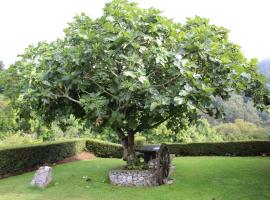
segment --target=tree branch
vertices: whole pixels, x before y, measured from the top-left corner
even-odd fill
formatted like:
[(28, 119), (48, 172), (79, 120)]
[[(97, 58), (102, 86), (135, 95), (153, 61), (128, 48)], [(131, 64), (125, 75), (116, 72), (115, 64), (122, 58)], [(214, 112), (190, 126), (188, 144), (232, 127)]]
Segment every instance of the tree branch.
[(69, 99), (69, 100), (79, 104), (80, 106), (81, 104), (81, 102), (75, 99), (74, 99), (71, 97), (67, 95), (62, 95), (51, 93), (51, 95), (59, 98), (65, 98)]
[(180, 75), (180, 74), (170, 79), (164, 83), (159, 85), (154, 85), (152, 86), (159, 87), (163, 87), (177, 79)]
[(93, 83), (100, 88), (103, 92), (112, 97), (113, 97), (113, 98), (118, 100), (118, 98), (106, 90), (99, 84), (95, 81), (89, 77), (85, 76), (84, 78), (91, 81)]
[(150, 129), (155, 128), (161, 124), (169, 119), (171, 117), (167, 117), (169, 118), (166, 118), (158, 122), (150, 127)]

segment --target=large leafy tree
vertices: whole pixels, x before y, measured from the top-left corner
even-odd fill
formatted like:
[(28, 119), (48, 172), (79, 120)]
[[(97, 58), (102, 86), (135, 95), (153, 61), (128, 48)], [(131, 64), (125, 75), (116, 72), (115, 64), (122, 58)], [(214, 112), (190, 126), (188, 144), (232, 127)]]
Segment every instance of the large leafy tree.
[(4, 74), (4, 65), (3, 61), (0, 60), (0, 93), (4, 92), (3, 91), (3, 87), (2, 84), (4, 83), (2, 83), (4, 79), (3, 80)]
[(75, 17), (74, 21), (65, 30), (65, 37), (51, 43), (41, 42), (36, 46), (30, 46), (16, 63), (9, 68), (10, 77), (8, 81), (7, 92), (19, 110), (22, 117), (38, 116), (46, 122), (49, 123), (56, 118), (71, 114), (86, 120), (95, 127), (110, 126), (117, 132), (125, 150), (124, 155), (129, 162), (134, 161), (134, 134), (157, 126), (166, 121), (169, 129), (181, 129), (183, 119), (187, 119), (191, 122), (195, 121), (201, 112), (220, 117), (222, 113), (221, 108), (215, 105), (215, 95), (227, 100), (232, 92), (243, 94), (252, 97), (258, 108), (264, 109), (269, 100), (263, 77), (257, 73), (257, 61), (248, 62), (237, 46), (228, 40), (228, 30), (211, 24), (208, 20), (197, 17), (188, 20), (182, 25), (160, 15), (160, 11), (153, 9), (139, 9), (136, 4), (123, 0), (115, 0), (111, 3), (105, 5), (103, 16), (94, 20), (84, 14)]

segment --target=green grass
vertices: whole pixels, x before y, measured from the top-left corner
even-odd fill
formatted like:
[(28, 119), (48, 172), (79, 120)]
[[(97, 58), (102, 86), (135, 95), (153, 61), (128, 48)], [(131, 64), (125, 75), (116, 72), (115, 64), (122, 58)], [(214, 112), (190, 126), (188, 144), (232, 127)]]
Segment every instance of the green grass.
[[(0, 180), (0, 200), (56, 200), (60, 199), (71, 200), (137, 200), (141, 199), (146, 200), (166, 200), (213, 200), (270, 200), (270, 158), (255, 157), (185, 157), (175, 159), (176, 170), (173, 176), (175, 180), (174, 185), (165, 185), (158, 187), (146, 188), (124, 187), (119, 187), (110, 185), (107, 177), (109, 169), (124, 164), (120, 159), (98, 159), (87, 161), (76, 162), (59, 165), (54, 167), (54, 181), (51, 186), (44, 190), (30, 187), (30, 182), (33, 175), (33, 172)], [(87, 182), (81, 177), (89, 176), (93, 181)]]

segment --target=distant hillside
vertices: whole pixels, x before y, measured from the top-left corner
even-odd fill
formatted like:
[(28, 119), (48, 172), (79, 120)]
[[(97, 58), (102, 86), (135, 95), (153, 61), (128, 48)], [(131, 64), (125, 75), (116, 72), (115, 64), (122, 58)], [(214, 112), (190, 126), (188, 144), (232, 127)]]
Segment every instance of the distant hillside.
[(261, 73), (263, 73), (268, 79), (270, 83), (270, 58), (269, 58), (262, 60), (259, 64)]
[(268, 58), (263, 60), (259, 63), (260, 69), (260, 71), (266, 76), (270, 79), (270, 58)]

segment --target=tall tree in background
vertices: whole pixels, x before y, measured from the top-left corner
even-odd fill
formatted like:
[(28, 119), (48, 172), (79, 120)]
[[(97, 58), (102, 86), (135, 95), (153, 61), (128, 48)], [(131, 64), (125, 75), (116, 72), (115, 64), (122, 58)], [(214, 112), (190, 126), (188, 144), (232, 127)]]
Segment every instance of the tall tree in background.
[(228, 40), (228, 29), (209, 24), (209, 20), (198, 17), (187, 19), (186, 23), (182, 25), (160, 15), (160, 11), (153, 9), (139, 9), (136, 4), (123, 0), (115, 0), (111, 3), (105, 5), (103, 17), (93, 20), (84, 14), (78, 15), (65, 31), (65, 39), (59, 39), (51, 43), (41, 42), (36, 46), (30, 46), (16, 63), (8, 69), (6, 93), (11, 99), (24, 118), (38, 116), (48, 123), (56, 118), (72, 114), (79, 118), (86, 120), (93, 126), (110, 126), (117, 132), (124, 148), (124, 156), (130, 164), (135, 159), (134, 148), (134, 135), (138, 132), (154, 128), (166, 121), (168, 128), (176, 130), (183, 128), (182, 120), (187, 118), (191, 122), (197, 121), (199, 111), (218, 117), (222, 117), (222, 111), (215, 103), (215, 97), (219, 96), (223, 99), (228, 99), (233, 92), (242, 94), (251, 97), (258, 108), (265, 109), (265, 105), (270, 103), (263, 76), (258, 74), (257, 64), (256, 60), (247, 61), (237, 46)]
[(262, 60), (259, 64), (260, 68), (260, 72), (266, 76), (268, 80), (267, 87), (270, 88), (270, 58)]
[(4, 75), (4, 65), (3, 61), (0, 60), (0, 93), (4, 92), (3, 91), (3, 87)]
[(0, 70), (3, 70), (4, 69), (4, 65), (3, 61), (0, 60)]
[(256, 110), (251, 100), (249, 100), (249, 99), (239, 95), (233, 94), (229, 100), (228, 101), (224, 101), (218, 97), (217, 101), (224, 109), (225, 115), (222, 121), (226, 123), (230, 122), (232, 123), (237, 119), (242, 119), (245, 121), (251, 122), (256, 124), (259, 125), (262, 121), (260, 118), (260, 111)]

